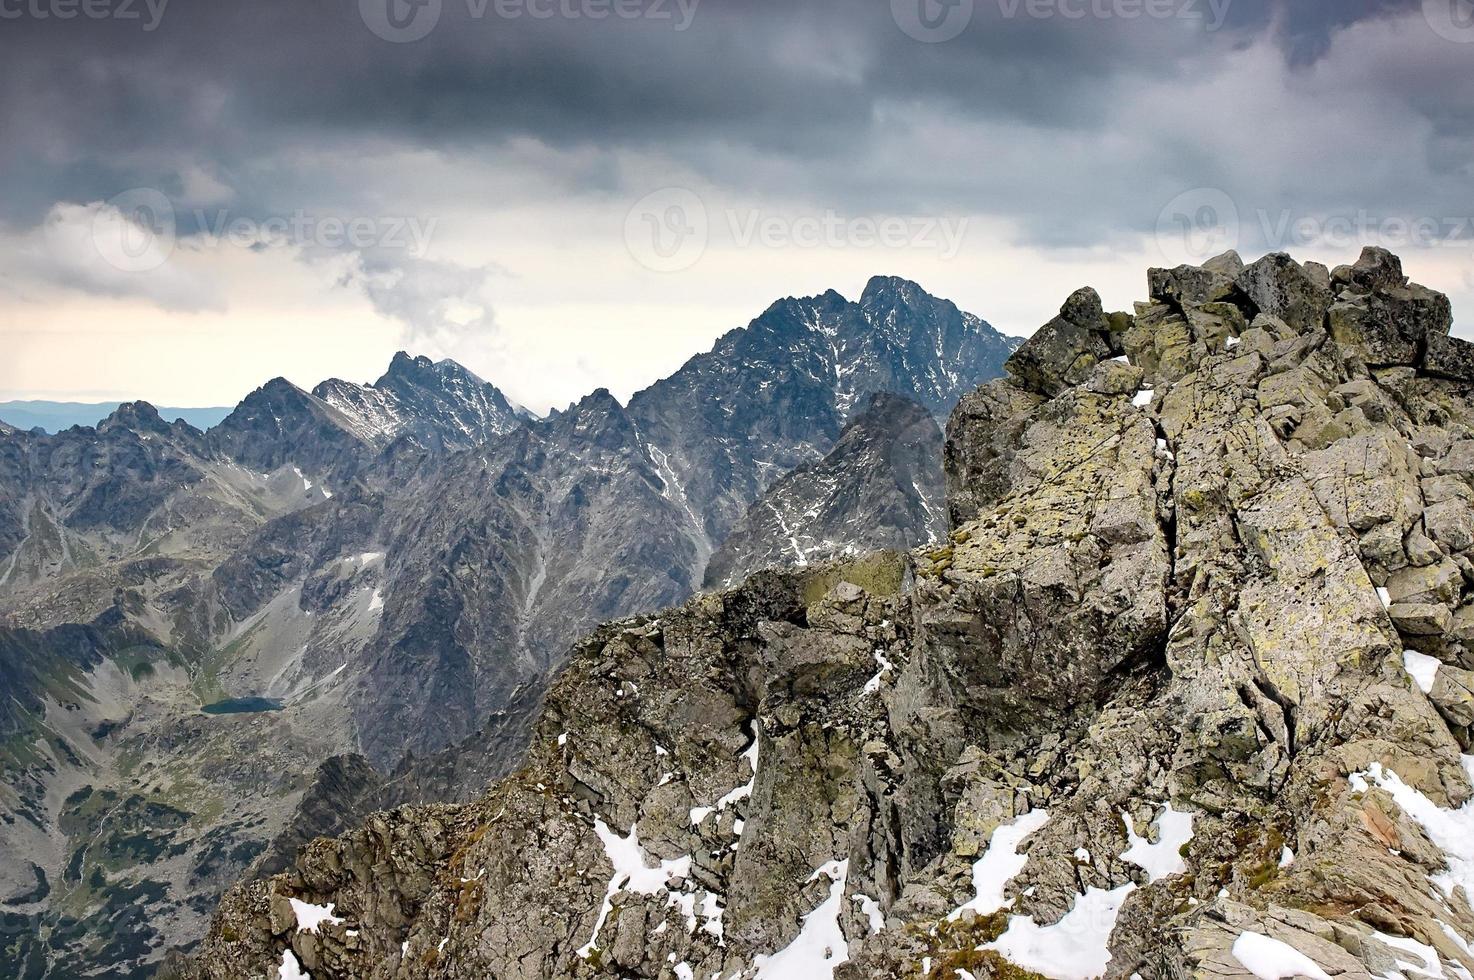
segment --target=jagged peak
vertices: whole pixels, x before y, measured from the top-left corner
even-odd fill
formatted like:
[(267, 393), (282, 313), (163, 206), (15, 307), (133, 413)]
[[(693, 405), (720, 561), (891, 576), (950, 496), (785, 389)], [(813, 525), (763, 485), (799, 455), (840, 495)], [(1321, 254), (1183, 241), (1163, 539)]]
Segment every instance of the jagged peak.
[(429, 376), (439, 379), (454, 377), (465, 379), (479, 385), (490, 384), (468, 368), (451, 358), (443, 358), (437, 361), (423, 355), (412, 355), (404, 351), (397, 351), (393, 357), (387, 370), (373, 386), (380, 387), (392, 379), (399, 378), (414, 382)]
[(271, 379), (247, 396), (247, 400), (257, 396), (280, 397), (285, 396), (298, 397), (304, 399), (311, 398), (310, 393), (283, 377), (279, 376)]
[(609, 413), (623, 414), (624, 407), (607, 387), (599, 387), (572, 404), (568, 414)]
[[(414, 382), (428, 375), (440, 376), (441, 372), (437, 370), (437, 364), (425, 355), (412, 355), (404, 351), (397, 351), (393, 357), (385, 373), (374, 383), (374, 387), (383, 387), (388, 382), (398, 379)], [(451, 364), (455, 362), (441, 362)]]
[(167, 432), (170, 428), (169, 424), (163, 420), (154, 406), (146, 401), (140, 400), (122, 403), (99, 424), (98, 431), (107, 431), (120, 428), (136, 431), (159, 432)]
[(243, 398), (220, 426), (228, 429), (232, 423), (253, 417), (259, 412), (265, 411), (274, 414), (276, 409), (285, 407), (296, 408), (309, 412), (327, 408), (326, 404), (314, 394), (304, 390), (283, 377), (277, 377), (270, 380)]
[(916, 282), (902, 277), (885, 275), (876, 275), (869, 279), (863, 291), (859, 302), (863, 306), (879, 305), (884, 302), (898, 302), (911, 303), (922, 297), (932, 300), (937, 299)]

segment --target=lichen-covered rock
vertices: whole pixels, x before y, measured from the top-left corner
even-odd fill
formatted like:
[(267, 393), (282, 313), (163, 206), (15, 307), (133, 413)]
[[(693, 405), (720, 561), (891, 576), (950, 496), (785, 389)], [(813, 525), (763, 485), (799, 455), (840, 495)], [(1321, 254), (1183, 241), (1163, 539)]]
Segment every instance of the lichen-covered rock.
[[(965, 398), (950, 422), (945, 456), (953, 528), (946, 544), (788, 573), (768, 572), (660, 615), (606, 625), (580, 646), (548, 697), (525, 765), (473, 803), (378, 813), (344, 838), (314, 842), (283, 875), (238, 887), (223, 904), (202, 951), (176, 968), (186, 978), (272, 976), (288, 954), (318, 978), (761, 977), (1036, 977), (1467, 976), (1474, 968), (1474, 760), (1466, 756), (1474, 723), (1474, 404), (1450, 367), (1425, 363), (1444, 331), (1437, 294), (1406, 282), (1395, 256), (1374, 249), (1334, 272), (1280, 255), (1151, 273), (1151, 298), (1131, 317), (1106, 317), (1093, 293), (1080, 291), (999, 380)], [(314, 931), (302, 928), (302, 902), (333, 911)]]
[(1061, 307), (1060, 315), (1044, 325), (1019, 347), (1004, 364), (1005, 370), (1028, 390), (1046, 396), (1052, 396), (1070, 386), (1084, 381), (1097, 364), (1119, 353), (1113, 337), (1110, 320), (1105, 315), (1099, 295), (1087, 286), (1073, 293)]

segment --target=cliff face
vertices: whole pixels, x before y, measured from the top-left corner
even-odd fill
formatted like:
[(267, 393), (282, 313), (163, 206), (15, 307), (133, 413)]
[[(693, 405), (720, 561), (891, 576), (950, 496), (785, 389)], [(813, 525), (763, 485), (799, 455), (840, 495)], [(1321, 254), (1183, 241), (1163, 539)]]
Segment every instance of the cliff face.
[(821, 460), (799, 467), (773, 484), (748, 510), (706, 565), (706, 588), (732, 587), (759, 569), (776, 565), (799, 566), (886, 548), (903, 549), (938, 540), (946, 534), (941, 459), (942, 434), (933, 416), (920, 404), (894, 395), (874, 394), (847, 425), (831, 451)]
[(1464, 601), (1474, 576), (1474, 350), (1450, 337), (1447, 299), (1405, 281), (1395, 256), (1369, 249), (1355, 265), (1332, 271), (1273, 254), (1246, 268), (1231, 254), (1199, 267), (1151, 271), (1150, 301), (1109, 316), (1085, 289), (1009, 360), (1010, 377), (969, 394), (951, 418), (945, 457), (954, 527), (947, 545), (756, 577), (663, 614), (606, 625), (581, 644), (547, 696), (525, 764), (472, 803), (379, 812), (349, 835), (308, 845), (287, 872), (231, 891), (196, 958), (173, 965), (181, 977), (454, 977), (1022, 977), (1466, 976), (1474, 967), (1474, 805), (1471, 801), (1474, 605)]

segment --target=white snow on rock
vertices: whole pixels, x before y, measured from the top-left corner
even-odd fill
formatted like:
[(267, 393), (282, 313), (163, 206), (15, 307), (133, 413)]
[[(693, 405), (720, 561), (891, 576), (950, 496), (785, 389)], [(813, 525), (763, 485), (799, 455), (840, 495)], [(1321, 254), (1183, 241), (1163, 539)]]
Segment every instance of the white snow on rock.
[(1091, 980), (1106, 973), (1111, 956), (1109, 943), (1121, 906), (1136, 886), (1130, 883), (1108, 891), (1092, 887), (1077, 898), (1070, 911), (1054, 925), (1038, 926), (1032, 917), (1015, 915), (1010, 918), (1008, 927), (998, 939), (979, 948), (994, 950), (1016, 965), (1058, 980)]
[[(1468, 896), (1474, 896), (1474, 799), (1457, 809), (1440, 808), (1420, 792), (1409, 786), (1395, 773), (1379, 764), (1373, 764), (1369, 770), (1351, 774), (1349, 780), (1354, 790), (1365, 793), (1369, 787), (1368, 779), (1387, 792), (1406, 816), (1419, 824), (1432, 842), (1444, 852), (1449, 870), (1430, 879), (1448, 896), (1452, 896), (1455, 887), (1462, 886)], [(1463, 756), (1463, 765), (1474, 780), (1474, 756)]]
[(877, 673), (867, 681), (864, 687), (865, 693), (875, 693), (879, 691), (883, 677), (887, 672), (892, 670), (894, 666), (883, 654), (881, 648), (876, 648), (873, 653), (874, 659), (878, 666)]
[(1132, 402), (1133, 406), (1141, 408), (1149, 406), (1154, 395), (1154, 390), (1150, 388), (1143, 388), (1134, 396)]
[(290, 949), (283, 951), (282, 963), (278, 967), (278, 980), (311, 980), (310, 974), (302, 968)]
[(326, 924), (334, 925), (341, 924), (344, 920), (334, 915), (335, 903), (330, 903), (325, 906), (320, 906), (301, 901), (295, 898), (290, 898), (289, 902), (295, 914), (299, 932), (303, 931), (317, 933), (321, 925)]
[(1295, 855), (1292, 849), (1287, 846), (1282, 846), (1281, 856), (1278, 863), (1278, 867), (1283, 869), (1291, 866), (1295, 859)]
[(724, 911), (718, 895), (708, 891), (703, 897), (700, 909), (703, 930), (718, 940), (719, 945), (725, 945), (723, 917)]
[(1397, 937), (1375, 930), (1372, 934), (1375, 939), (1385, 945), (1400, 952), (1411, 954), (1414, 959), (1397, 958), (1398, 971), (1411, 971), (1435, 977), (1443, 976), (1443, 971), (1438, 953), (1434, 948), (1409, 938)]
[(1121, 854), (1121, 859), (1145, 869), (1150, 884), (1186, 871), (1186, 864), (1179, 850), (1193, 838), (1193, 817), (1191, 813), (1175, 811), (1169, 802), (1156, 820), (1159, 840), (1155, 845), (1136, 833), (1131, 816), (1123, 810), (1121, 814), (1126, 824), (1129, 848)]
[(722, 797), (712, 807), (694, 807), (690, 809), (689, 820), (691, 827), (699, 826), (704, 819), (712, 813), (721, 811), (741, 800), (750, 797), (754, 787), (758, 764), (759, 738), (758, 723), (754, 721), (751, 728), (752, 740), (751, 745), (742, 755), (749, 763), (750, 777), (746, 783), (736, 788)]
[(632, 825), (628, 837), (621, 837), (610, 829), (601, 819), (595, 818), (595, 830), (604, 846), (605, 853), (614, 870), (609, 882), (599, 915), (589, 942), (577, 951), (580, 957), (587, 958), (595, 947), (602, 927), (612, 907), (612, 898), (622, 890), (652, 896), (667, 889), (671, 879), (689, 877), (691, 862), (690, 856), (672, 860), (663, 860), (653, 867), (646, 865), (646, 856), (638, 841), (637, 825)]
[(876, 934), (884, 930), (885, 924), (879, 903), (874, 899), (866, 895), (857, 894), (851, 899), (860, 906), (861, 911), (867, 918), (871, 935)]
[(1441, 920), (1435, 920), (1449, 939), (1463, 952), (1467, 955), (1474, 957), (1474, 948), (1471, 948), (1470, 943), (1466, 940), (1449, 925)]
[(1331, 980), (1325, 971), (1307, 956), (1285, 942), (1254, 932), (1243, 932), (1236, 940), (1231, 951), (1236, 960), (1260, 980), (1292, 980), (1299, 977), (1306, 977), (1315, 980)]
[(1385, 587), (1379, 586), (1375, 590), (1381, 602), (1385, 609), (1390, 608), (1391, 602), (1389, 590)]
[(1437, 672), (1441, 664), (1439, 660), (1431, 656), (1411, 650), (1405, 650), (1403, 656), (1404, 667), (1408, 674), (1412, 676), (1421, 691), (1426, 694), (1431, 693), (1435, 680)]
[(756, 980), (832, 980), (834, 968), (848, 961), (848, 947), (839, 923), (839, 915), (847, 878), (848, 860), (828, 862), (813, 873), (808, 881), (815, 881), (822, 875), (830, 878), (831, 884), (827, 898), (804, 918), (799, 935), (787, 947), (770, 957), (759, 955), (752, 960), (757, 969)]
[(1011, 904), (1005, 897), (1005, 890), (1008, 884), (1024, 867), (1029, 855), (1018, 853), (1018, 846), (1028, 837), (1042, 828), (1048, 822), (1048, 810), (1036, 809), (1018, 818), (1013, 823), (996, 827), (990, 837), (988, 849), (973, 865), (973, 879), (975, 897), (949, 914), (948, 921), (955, 921), (965, 911), (970, 909), (981, 915), (988, 915)]

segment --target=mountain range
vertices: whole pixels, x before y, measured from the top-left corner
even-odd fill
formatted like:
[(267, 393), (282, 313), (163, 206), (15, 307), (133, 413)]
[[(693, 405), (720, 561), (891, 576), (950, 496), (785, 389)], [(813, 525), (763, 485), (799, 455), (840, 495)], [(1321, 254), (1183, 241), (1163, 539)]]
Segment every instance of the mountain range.
[[(119, 408), (122, 402), (103, 402), (91, 403), (36, 400), (0, 401), (0, 424), (25, 431), (38, 428), (47, 433), (56, 433), (75, 426), (94, 427)], [(158, 406), (160, 417), (170, 421), (183, 420), (198, 429), (208, 429), (224, 419), (232, 410), (227, 407), (174, 408)]]
[[(1005, 363), (1007, 375), (969, 391), (948, 418), (943, 454), (948, 534), (929, 544), (750, 574), (739, 584), (599, 626), (578, 643), (537, 706), (526, 754), (483, 791), (449, 804), (380, 807), (359, 797), (353, 762), (321, 772), (311, 799), (344, 798), (364, 816), (332, 837), (322, 819), (299, 820), (278, 873), (238, 882), (214, 914), (203, 947), (166, 963), (169, 980), (234, 980), (247, 976), (428, 980), (591, 978), (1066, 980), (1463, 978), (1474, 972), (1474, 344), (1450, 337), (1449, 299), (1406, 278), (1396, 255), (1374, 247), (1337, 269), (1279, 254), (1149, 271), (1147, 297), (1130, 312), (1106, 312), (1096, 291), (1083, 287)], [(887, 516), (906, 512), (892, 489), (911, 461), (912, 438), (887, 460), (851, 446), (772, 483), (772, 523), (749, 507), (721, 578), (782, 547), (827, 547), (838, 501), (880, 498)], [(867, 396), (839, 445), (874, 431), (926, 432), (913, 414), (890, 427), (861, 419), (886, 401)], [(865, 474), (853, 492), (829, 488), (853, 469)], [(497, 735), (491, 728), (462, 755), (475, 758)], [(822, 529), (794, 528), (792, 518), (813, 513)], [(766, 524), (781, 540), (755, 541)]]
[[(805, 563), (823, 554), (922, 543), (942, 534), (938, 420), (979, 383), (996, 376), (1019, 342), (902, 279), (875, 278), (857, 303), (835, 294), (781, 301), (624, 405), (603, 390), (545, 418), (533, 417), (459, 365), (400, 354), (373, 385), (330, 380), (307, 392), (279, 378), (260, 387), (208, 431), (165, 419), (147, 403), (122, 404), (97, 425), (47, 433), (0, 427), (0, 671), (13, 695), (0, 709), (0, 840), (0, 926), (17, 940), (0, 945), (0, 970), (16, 976), (145, 976), (169, 948), (191, 946), (218, 894), (259, 858), (259, 873), (280, 869), (295, 837), (342, 829), (369, 804), (469, 798), (520, 760), (545, 689), (576, 640), (600, 622), (681, 602), (709, 578), (770, 563)], [(786, 553), (763, 513), (803, 524), (807, 550)]]

